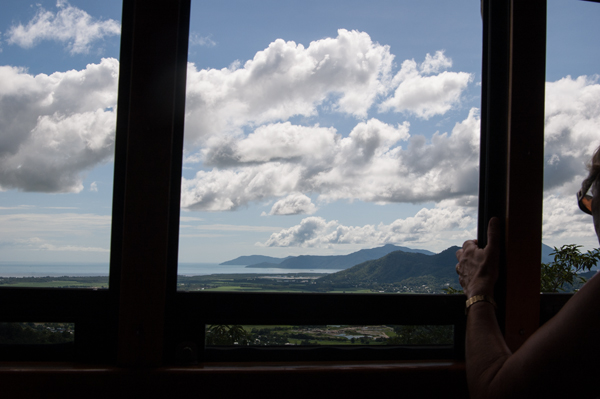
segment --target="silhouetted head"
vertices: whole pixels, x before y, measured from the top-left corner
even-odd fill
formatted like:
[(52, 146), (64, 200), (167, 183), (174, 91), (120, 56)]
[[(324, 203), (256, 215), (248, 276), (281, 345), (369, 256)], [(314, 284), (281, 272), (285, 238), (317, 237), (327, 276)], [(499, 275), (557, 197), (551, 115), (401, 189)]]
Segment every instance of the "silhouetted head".
[(600, 146), (595, 151), (590, 161), (587, 166), (589, 173), (587, 178), (582, 181), (581, 191), (584, 193), (588, 192), (590, 188), (597, 181), (600, 176)]
[[(594, 226), (600, 243), (600, 199), (591, 200), (595, 197), (600, 198), (600, 146), (595, 151), (590, 161), (587, 166), (589, 172), (587, 178), (583, 180), (580, 193), (578, 195), (579, 198), (583, 197), (591, 189), (591, 198), (587, 198), (592, 201), (587, 201), (588, 205), (581, 208), (583, 210), (588, 209), (594, 217)], [(580, 207), (583, 202), (587, 202), (584, 200), (580, 199)]]

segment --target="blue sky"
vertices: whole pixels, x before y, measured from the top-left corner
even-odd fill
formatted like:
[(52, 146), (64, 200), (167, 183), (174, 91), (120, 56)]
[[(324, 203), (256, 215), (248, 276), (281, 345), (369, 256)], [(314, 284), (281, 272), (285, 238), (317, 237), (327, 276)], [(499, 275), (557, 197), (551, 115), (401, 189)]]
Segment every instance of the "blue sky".
[[(368, 1), (275, 1), (193, 1), (192, 12), (187, 93), (180, 246), (181, 262), (219, 262), (243, 255), (343, 254), (388, 243), (439, 251), (475, 236), (481, 63), (481, 21), (477, 1)], [(0, 22), (0, 261), (50, 261), (107, 262), (109, 249), (112, 166), (121, 2), (5, 1)], [(600, 50), (592, 39), (599, 36), (600, 5), (580, 1), (550, 0), (548, 18), (548, 42), (544, 242), (552, 246), (575, 242), (590, 248), (598, 246), (589, 217), (578, 212), (573, 196), (584, 174), (584, 164), (600, 141), (600, 86), (597, 80)]]

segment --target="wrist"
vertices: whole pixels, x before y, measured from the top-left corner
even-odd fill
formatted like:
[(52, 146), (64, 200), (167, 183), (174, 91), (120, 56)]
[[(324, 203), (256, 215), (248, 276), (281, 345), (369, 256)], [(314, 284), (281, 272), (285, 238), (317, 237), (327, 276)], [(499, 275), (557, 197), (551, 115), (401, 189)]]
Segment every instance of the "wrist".
[(465, 307), (465, 314), (468, 314), (470, 308), (474, 305), (480, 303), (486, 303), (490, 304), (495, 308), (493, 309), (497, 309), (497, 306), (495, 301), (493, 297), (488, 295), (473, 295), (466, 300)]
[(477, 295), (483, 295), (488, 296), (493, 298), (494, 296), (494, 289), (493, 285), (489, 286), (479, 285), (478, 286), (474, 286), (464, 289), (464, 292), (468, 299), (469, 298), (470, 298)]
[(468, 299), (475, 296), (479, 296), (480, 295), (489, 297), (494, 298), (494, 291), (492, 290), (473, 290), (469, 291), (465, 291), (465, 295), (466, 295)]

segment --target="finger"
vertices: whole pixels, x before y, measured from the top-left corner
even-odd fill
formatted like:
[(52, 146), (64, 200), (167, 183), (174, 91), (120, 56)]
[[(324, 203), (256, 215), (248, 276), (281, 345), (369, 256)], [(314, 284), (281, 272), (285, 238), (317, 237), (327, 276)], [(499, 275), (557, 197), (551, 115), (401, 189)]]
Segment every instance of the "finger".
[(463, 250), (463, 249), (460, 249), (456, 251), (456, 257), (459, 262), (462, 256)]
[(464, 242), (462, 247), (463, 249), (467, 249), (467, 247), (473, 246), (477, 247), (476, 240), (468, 240)]
[(498, 254), (499, 250), (501, 236), (500, 221), (498, 217), (494, 217), (490, 219), (488, 225), (488, 229), (487, 233), (488, 239), (486, 250), (492, 257)]
[(460, 263), (457, 263), (455, 267), (456, 272), (459, 273), (460, 273), (459, 270)]

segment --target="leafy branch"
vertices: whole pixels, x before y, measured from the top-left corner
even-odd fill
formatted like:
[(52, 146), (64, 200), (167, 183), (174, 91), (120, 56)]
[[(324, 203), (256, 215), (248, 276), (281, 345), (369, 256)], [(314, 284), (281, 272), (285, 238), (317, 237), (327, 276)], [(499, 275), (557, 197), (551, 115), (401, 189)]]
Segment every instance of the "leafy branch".
[(240, 325), (211, 325), (207, 328), (206, 337), (206, 345), (210, 346), (217, 345), (249, 345), (250, 334)]
[(572, 286), (576, 283), (585, 283), (586, 279), (578, 274), (583, 272), (590, 271), (600, 259), (600, 249), (596, 249), (582, 254), (579, 249), (581, 245), (569, 244), (560, 247), (560, 249), (554, 246), (554, 250), (550, 255), (554, 255), (554, 260), (549, 263), (542, 263), (541, 276), (541, 292), (550, 292), (567, 291), (567, 287)]
[[(591, 270), (597, 263), (600, 259), (600, 248), (581, 253), (579, 249), (581, 245), (570, 244), (559, 247), (561, 248), (554, 247), (554, 251), (549, 254), (554, 256), (554, 261), (541, 264), (541, 292), (551, 292), (568, 291), (578, 283), (584, 284), (587, 280), (578, 274)], [(446, 294), (463, 294), (463, 290), (456, 289), (451, 286), (443, 289)]]

